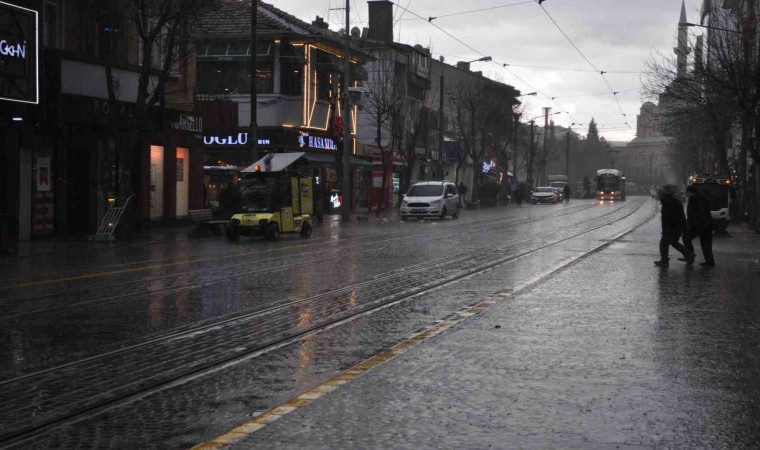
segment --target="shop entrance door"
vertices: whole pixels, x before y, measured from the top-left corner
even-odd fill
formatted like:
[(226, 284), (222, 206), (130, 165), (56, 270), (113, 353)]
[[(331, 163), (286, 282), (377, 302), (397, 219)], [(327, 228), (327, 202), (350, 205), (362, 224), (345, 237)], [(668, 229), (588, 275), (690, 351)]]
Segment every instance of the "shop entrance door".
[(157, 219), (163, 217), (164, 169), (164, 148), (160, 146), (150, 146), (151, 155), (150, 178), (150, 219)]
[(188, 180), (189, 160), (189, 149), (185, 148), (177, 148), (176, 157), (177, 166), (176, 185), (176, 218), (187, 217), (188, 213), (188, 202), (189, 192), (188, 188), (189, 184)]
[(68, 233), (75, 234), (87, 234), (91, 232), (88, 226), (91, 212), (90, 207), (90, 183), (91, 179), (90, 160), (90, 149), (75, 147), (69, 149), (67, 157), (66, 191), (67, 229)]

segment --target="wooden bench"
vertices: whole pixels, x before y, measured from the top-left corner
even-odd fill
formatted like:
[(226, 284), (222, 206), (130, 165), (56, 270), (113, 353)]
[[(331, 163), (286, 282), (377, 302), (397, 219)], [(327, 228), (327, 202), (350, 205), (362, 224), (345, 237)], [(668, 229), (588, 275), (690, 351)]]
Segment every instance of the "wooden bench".
[(225, 228), (230, 222), (231, 220), (215, 218), (212, 213), (211, 209), (198, 209), (196, 210), (189, 210), (188, 215), (191, 223), (195, 224), (197, 229), (206, 229), (204, 230), (212, 229), (221, 234), (221, 228)]

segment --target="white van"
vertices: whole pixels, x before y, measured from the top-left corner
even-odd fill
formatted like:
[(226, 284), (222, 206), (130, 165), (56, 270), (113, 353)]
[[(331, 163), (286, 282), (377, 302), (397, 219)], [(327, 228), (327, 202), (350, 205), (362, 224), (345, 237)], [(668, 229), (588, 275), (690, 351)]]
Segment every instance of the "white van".
[(407, 220), (408, 217), (438, 217), (442, 220), (448, 214), (454, 219), (458, 218), (460, 210), (459, 195), (455, 184), (447, 181), (416, 182), (403, 197), (400, 210), (401, 216), (401, 220)]

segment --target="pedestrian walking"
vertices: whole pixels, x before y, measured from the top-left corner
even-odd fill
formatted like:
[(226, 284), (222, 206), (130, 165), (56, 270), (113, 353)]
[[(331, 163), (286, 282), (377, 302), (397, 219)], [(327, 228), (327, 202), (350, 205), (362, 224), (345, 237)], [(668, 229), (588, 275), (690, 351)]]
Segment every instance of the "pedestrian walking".
[(564, 188), (563, 189), (563, 194), (565, 202), (565, 203), (569, 203), (571, 194), (571, 190), (569, 186), (569, 184), (565, 184)]
[(657, 195), (656, 188), (652, 185), (650, 185), (650, 187), (649, 192), (652, 199), (656, 199)]
[(691, 254), (695, 254), (695, 250), (693, 246), (692, 241), (695, 237), (699, 237), (700, 244), (702, 253), (705, 260), (701, 265), (706, 266), (714, 266), (715, 264), (712, 249), (712, 235), (714, 230), (709, 202), (707, 198), (701, 194), (695, 186), (687, 186), (686, 193), (688, 200), (686, 210), (686, 230), (682, 238), (684, 246)]
[(674, 197), (675, 191), (674, 187), (670, 185), (663, 185), (658, 192), (658, 196), (662, 206), (661, 211), (662, 233), (659, 244), (660, 260), (654, 262), (656, 266), (663, 267), (668, 267), (669, 263), (669, 247), (671, 246), (683, 254), (683, 259), (688, 264), (693, 263), (695, 257), (694, 253), (688, 251), (679, 241), (680, 237), (686, 228), (686, 218), (682, 203)]
[(518, 207), (522, 205), (523, 198), (525, 194), (524, 183), (519, 183), (515, 191), (515, 197), (514, 195), (515, 202)]
[(463, 182), (464, 181), (460, 181), (458, 188), (459, 199), (460, 207), (463, 206), (464, 202), (466, 201), (465, 197), (467, 193), (467, 188)]

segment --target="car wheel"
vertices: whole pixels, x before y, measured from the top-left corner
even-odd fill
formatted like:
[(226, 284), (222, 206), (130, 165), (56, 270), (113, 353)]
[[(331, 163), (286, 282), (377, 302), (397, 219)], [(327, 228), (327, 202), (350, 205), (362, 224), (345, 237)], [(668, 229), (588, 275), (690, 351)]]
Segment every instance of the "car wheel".
[(439, 217), (440, 220), (444, 220), (447, 213), (446, 207), (443, 207), (443, 208)]
[(279, 226), (275, 223), (272, 223), (267, 226), (267, 228), (265, 232), (265, 237), (270, 240), (275, 241), (277, 240), (280, 234)]
[(233, 225), (228, 227), (226, 233), (227, 239), (231, 242), (235, 242), (239, 241), (240, 235), (240, 230), (238, 226)]
[(301, 237), (306, 238), (310, 238), (312, 233), (312, 228), (309, 222), (305, 222), (302, 226), (300, 234)]

